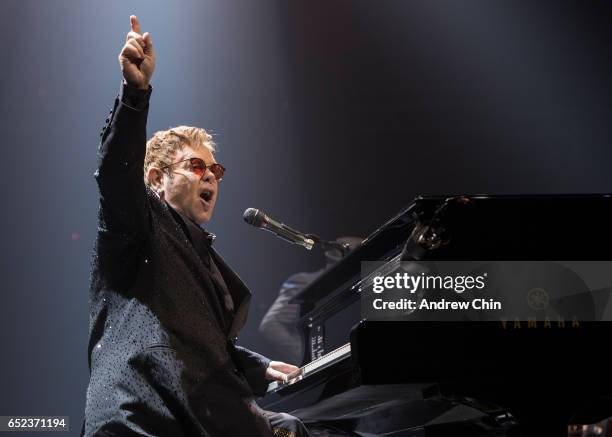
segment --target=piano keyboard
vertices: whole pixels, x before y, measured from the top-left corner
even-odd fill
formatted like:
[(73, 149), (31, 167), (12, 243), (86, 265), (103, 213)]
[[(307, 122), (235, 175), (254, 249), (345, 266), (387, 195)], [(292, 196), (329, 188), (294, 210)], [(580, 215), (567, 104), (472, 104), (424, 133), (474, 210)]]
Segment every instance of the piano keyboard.
[(351, 352), (351, 347), (350, 342), (340, 347), (303, 366), (297, 371), (289, 375), (287, 382), (274, 381), (268, 385), (267, 393), (270, 393), (292, 384), (329, 366), (349, 356)]

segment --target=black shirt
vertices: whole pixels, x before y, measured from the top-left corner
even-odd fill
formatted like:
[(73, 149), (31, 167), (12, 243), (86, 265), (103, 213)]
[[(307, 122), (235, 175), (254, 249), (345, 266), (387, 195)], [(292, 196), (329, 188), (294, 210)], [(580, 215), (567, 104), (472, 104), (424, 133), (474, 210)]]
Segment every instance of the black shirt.
[(228, 332), (234, 313), (234, 302), (226, 284), (219, 270), (210, 254), (211, 246), (217, 236), (207, 231), (187, 217), (178, 212), (168, 205), (169, 208), (177, 222), (181, 227), (198, 254), (202, 262), (209, 272), (211, 279), (221, 302), (223, 303), (225, 311), (224, 318), (226, 330)]

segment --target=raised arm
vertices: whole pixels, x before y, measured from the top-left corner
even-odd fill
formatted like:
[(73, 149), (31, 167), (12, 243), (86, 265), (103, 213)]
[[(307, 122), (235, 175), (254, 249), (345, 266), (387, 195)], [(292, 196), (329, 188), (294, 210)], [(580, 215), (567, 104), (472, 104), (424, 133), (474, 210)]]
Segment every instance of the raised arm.
[(155, 67), (155, 52), (150, 33), (141, 34), (140, 24), (136, 16), (130, 16), (131, 29), (126, 38), (126, 42), (119, 55), (119, 61), (124, 79), (122, 88), (101, 135), (98, 169), (95, 173), (100, 192), (100, 230), (123, 235), (142, 236), (148, 229), (145, 189), (143, 178), (143, 168), (146, 145), (146, 128), (149, 98), (151, 91), (149, 84)]

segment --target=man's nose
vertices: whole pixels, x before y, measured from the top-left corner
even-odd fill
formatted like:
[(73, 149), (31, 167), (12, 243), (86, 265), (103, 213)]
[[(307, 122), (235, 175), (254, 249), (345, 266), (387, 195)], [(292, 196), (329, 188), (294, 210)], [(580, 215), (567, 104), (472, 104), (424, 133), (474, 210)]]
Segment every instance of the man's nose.
[(207, 167), (204, 172), (201, 178), (201, 181), (212, 183), (216, 180), (214, 175), (210, 169), (210, 168)]

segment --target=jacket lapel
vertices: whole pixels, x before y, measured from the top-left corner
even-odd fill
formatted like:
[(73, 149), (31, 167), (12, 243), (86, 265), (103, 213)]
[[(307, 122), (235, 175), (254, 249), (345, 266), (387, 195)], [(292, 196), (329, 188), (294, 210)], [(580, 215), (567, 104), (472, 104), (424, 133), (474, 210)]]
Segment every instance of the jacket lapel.
[[(212, 245), (209, 249), (212, 258), (220, 272), (226, 284), (234, 303), (235, 312), (228, 335), (228, 339), (234, 339), (245, 324), (247, 319), (251, 298), (251, 293), (249, 289), (239, 276), (231, 269)], [(183, 219), (175, 212), (163, 202), (159, 202), (157, 198), (157, 208), (161, 207), (163, 220), (171, 222), (176, 236), (179, 240), (190, 239), (189, 233), (184, 230), (174, 216), (176, 214), (179, 220)], [(192, 254), (192, 258), (199, 261), (197, 264), (198, 271), (208, 290), (215, 290), (215, 287), (193, 244), (187, 241), (186, 248)], [(223, 310), (218, 305), (214, 305), (218, 313), (219, 321), (223, 327)]]
[(239, 276), (231, 269), (215, 249), (211, 246), (210, 253), (226, 284), (234, 302), (235, 308), (235, 313), (228, 336), (233, 340), (246, 322), (251, 299), (251, 293), (249, 289)]
[[(174, 230), (173, 237), (184, 244), (181, 244), (189, 254), (189, 259), (194, 260), (194, 264), (198, 274), (204, 285), (204, 289), (211, 293), (217, 293), (216, 288), (193, 243), (187, 229), (182, 227), (187, 224), (181, 224), (182, 218), (165, 203), (157, 200), (157, 208), (161, 208), (160, 218), (167, 223), (162, 228)], [(219, 299), (211, 296), (206, 296), (206, 298), (214, 309), (219, 325), (223, 332), (224, 320), (224, 309), (221, 307), (222, 303)]]

